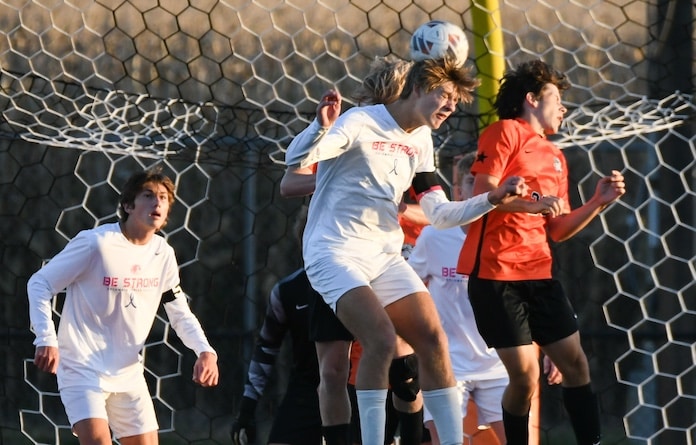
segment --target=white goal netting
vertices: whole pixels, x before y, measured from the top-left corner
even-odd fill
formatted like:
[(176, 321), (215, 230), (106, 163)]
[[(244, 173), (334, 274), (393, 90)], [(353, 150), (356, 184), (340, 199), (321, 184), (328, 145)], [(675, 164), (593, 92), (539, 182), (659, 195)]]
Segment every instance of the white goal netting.
[[(611, 0), (391, 1), (304, 0), (282, 1), (0, 1), (0, 244), (3, 311), (2, 345), (5, 358), (0, 389), (0, 444), (73, 443), (53, 378), (35, 371), (26, 307), (26, 279), (80, 230), (115, 219), (118, 189), (132, 170), (160, 163), (177, 181), (177, 202), (165, 234), (176, 249), (190, 302), (221, 355), (222, 384), (214, 390), (202, 390), (189, 383), (193, 358), (169, 329), (166, 317), (158, 318), (145, 353), (148, 380), (158, 411), (162, 443), (229, 443), (227, 429), (239, 401), (247, 362), (271, 286), (300, 263), (290, 227), (301, 200), (283, 200), (278, 192), (286, 145), (311, 119), (317, 100), (326, 88), (336, 86), (347, 98), (366, 72), (373, 57), (390, 54), (407, 58), (410, 33), (428, 19), (444, 19), (463, 26), (472, 45), (470, 62), (480, 71), (493, 32), (502, 31), (506, 67), (531, 58), (542, 58), (567, 74), (573, 85), (564, 98), (569, 112), (557, 140), (568, 156), (575, 206), (592, 195), (597, 178), (616, 168), (627, 177), (628, 193), (573, 240), (556, 246), (557, 271), (576, 307), (601, 406), (607, 444), (696, 444), (696, 351), (695, 223), (696, 107), (693, 88), (696, 77), (696, 8), (692, 1)], [(435, 136), (441, 178), (447, 184), (453, 157), (474, 147), (479, 127), (492, 118), (475, 107), (462, 107)], [(554, 388), (543, 388), (541, 434), (543, 443), (572, 443)], [(283, 384), (282, 374), (259, 413), (262, 435)], [(495, 17), (493, 29), (482, 30), (472, 17), (474, 10)], [(59, 318), (62, 297), (56, 297), (55, 315)]]

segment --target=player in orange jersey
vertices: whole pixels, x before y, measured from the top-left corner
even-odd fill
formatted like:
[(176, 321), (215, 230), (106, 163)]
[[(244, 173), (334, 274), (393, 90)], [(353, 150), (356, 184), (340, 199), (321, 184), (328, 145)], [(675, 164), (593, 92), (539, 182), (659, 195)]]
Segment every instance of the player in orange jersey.
[(588, 361), (581, 347), (576, 316), (560, 284), (552, 275), (552, 258), (548, 237), (557, 242), (567, 240), (581, 230), (604, 209), (625, 193), (624, 176), (616, 170), (599, 180), (594, 195), (582, 206), (571, 210), (568, 195), (568, 172), (564, 155), (546, 136), (557, 132), (566, 110), (561, 101), (561, 93), (570, 86), (565, 76), (542, 61), (536, 60), (521, 64), (503, 77), (495, 106), (501, 120), (490, 125), (480, 136), (476, 160), (471, 170), (475, 176), (474, 195), (490, 191), (511, 176), (522, 176), (529, 187), (529, 194), (502, 205), (482, 218), (472, 223), (460, 256), (457, 272), (469, 275), (469, 295), (479, 330), (488, 345), (495, 348), (511, 378), (502, 400), (505, 431), (509, 445), (527, 445), (530, 401), (539, 378), (539, 366), (533, 341), (537, 343), (563, 374), (564, 401), (579, 445), (599, 444), (600, 424), (596, 397), (591, 389)]

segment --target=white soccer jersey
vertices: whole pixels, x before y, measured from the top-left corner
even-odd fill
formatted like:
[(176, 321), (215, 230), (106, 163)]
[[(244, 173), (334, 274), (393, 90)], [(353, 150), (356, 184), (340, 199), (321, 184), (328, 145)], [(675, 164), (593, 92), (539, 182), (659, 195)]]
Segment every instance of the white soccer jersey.
[(428, 282), (428, 287), (435, 303), (444, 329), (449, 340), (449, 348), (455, 378), (460, 381), (505, 378), (507, 373), (495, 350), (486, 346), (477, 329), (467, 290), (468, 277), (455, 273), (460, 251), (466, 235), (460, 227), (439, 230), (427, 225), (422, 231), (410, 256), (408, 262), (422, 279)]
[[(184, 293), (180, 290), (178, 268), (174, 252), (162, 236), (154, 236), (147, 245), (135, 245), (124, 237), (117, 222), (80, 232), (62, 251), (30, 278), (28, 285), (31, 324), (36, 336), (35, 346), (59, 346), (60, 359), (57, 375), (59, 388), (78, 385), (97, 386), (106, 391), (117, 392), (128, 390), (132, 382), (142, 379), (143, 369), (141, 351), (153, 324), (163, 293), (172, 290), (173, 301), (164, 304), (171, 325), (187, 347), (191, 348), (197, 355), (205, 351), (213, 352), (196, 317), (191, 312)], [(57, 334), (52, 320), (51, 301), (54, 295), (64, 289), (67, 291)]]
[(343, 254), (364, 256), (367, 260), (376, 252), (400, 253), (404, 236), (398, 222), (398, 206), (404, 193), (410, 186), (416, 172), (430, 172), (435, 170), (431, 129), (425, 125), (409, 133), (403, 131), (383, 105), (353, 107), (341, 115), (332, 127), (322, 135), (316, 122), (295, 139), (288, 150), (289, 163), (301, 162), (302, 167), (318, 162), (316, 186), (310, 205), (303, 246), (306, 264), (310, 264), (329, 250), (339, 251)]

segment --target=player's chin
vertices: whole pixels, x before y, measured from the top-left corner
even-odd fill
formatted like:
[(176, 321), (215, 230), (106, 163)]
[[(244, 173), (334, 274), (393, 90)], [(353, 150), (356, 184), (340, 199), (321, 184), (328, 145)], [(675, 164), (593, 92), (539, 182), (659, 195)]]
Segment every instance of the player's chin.
[(546, 134), (551, 135), (557, 134), (560, 128), (561, 124), (561, 122), (558, 122), (546, 130)]
[(445, 121), (446, 121), (447, 117), (437, 116), (431, 120), (431, 124), (430, 125), (431, 129), (436, 130), (440, 128)]
[(161, 230), (166, 226), (167, 220), (163, 218), (161, 219), (154, 219), (151, 224), (157, 231)]

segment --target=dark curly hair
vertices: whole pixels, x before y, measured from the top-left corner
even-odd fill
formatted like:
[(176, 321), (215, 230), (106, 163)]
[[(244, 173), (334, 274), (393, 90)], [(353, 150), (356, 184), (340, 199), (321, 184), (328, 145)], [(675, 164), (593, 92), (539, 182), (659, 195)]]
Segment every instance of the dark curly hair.
[(494, 105), (500, 119), (510, 119), (520, 117), (523, 111), (523, 106), (526, 94), (531, 92), (537, 98), (545, 86), (549, 84), (555, 85), (560, 92), (569, 88), (570, 84), (565, 75), (541, 60), (534, 60), (519, 64), (515, 69), (506, 73), (503, 78)]

